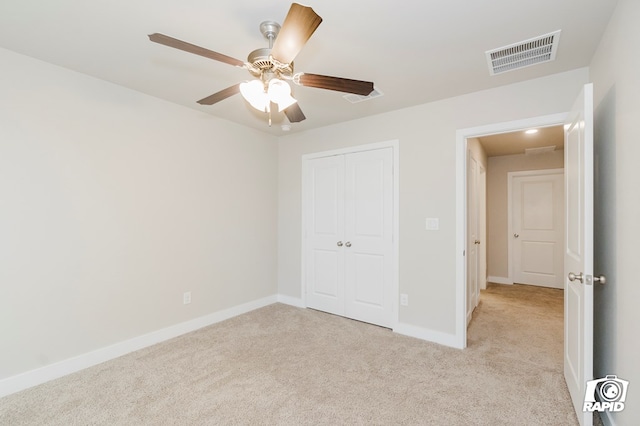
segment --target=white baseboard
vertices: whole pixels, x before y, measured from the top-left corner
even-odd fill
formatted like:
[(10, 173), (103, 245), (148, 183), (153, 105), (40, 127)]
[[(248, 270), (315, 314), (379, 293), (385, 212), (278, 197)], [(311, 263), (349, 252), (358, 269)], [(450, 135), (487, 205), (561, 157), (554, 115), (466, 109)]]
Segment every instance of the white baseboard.
[[(278, 302), (297, 307), (306, 308), (302, 299), (283, 295), (273, 295), (197, 318), (146, 334), (93, 351), (52, 364), (0, 380), (0, 398), (90, 367), (167, 340), (225, 320)], [(397, 323), (392, 329), (396, 333), (451, 347), (462, 349), (456, 335), (441, 332), (403, 323)]]
[(279, 294), (277, 297), (277, 302), (301, 308), (306, 308), (306, 306), (302, 299), (303, 298), (297, 298), (289, 296)]
[(459, 349), (464, 349), (460, 346), (457, 335), (449, 334), (399, 322), (392, 330), (396, 333), (443, 345)]
[(510, 278), (504, 277), (488, 276), (487, 278), (487, 282), (490, 282), (498, 284), (503, 284), (512, 285), (515, 283)]
[(0, 380), (0, 398), (8, 395), (110, 360), (144, 348), (222, 321), (251, 311), (277, 302), (280, 297), (273, 295), (197, 318), (146, 334), (106, 347), (52, 364)]

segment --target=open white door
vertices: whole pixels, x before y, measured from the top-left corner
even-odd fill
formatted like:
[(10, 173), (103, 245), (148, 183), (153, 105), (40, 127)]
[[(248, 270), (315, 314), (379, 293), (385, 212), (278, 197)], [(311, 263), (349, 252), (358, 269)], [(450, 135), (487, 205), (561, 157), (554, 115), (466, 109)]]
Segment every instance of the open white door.
[(592, 426), (592, 413), (582, 411), (586, 388), (586, 382), (593, 379), (593, 88), (592, 84), (586, 84), (576, 101), (565, 123), (565, 181), (566, 189), (564, 270), (565, 274), (564, 337), (564, 374), (578, 419), (581, 426)]
[(468, 181), (467, 190), (468, 198), (467, 203), (468, 207), (467, 214), (467, 233), (468, 237), (467, 252), (467, 325), (471, 322), (473, 312), (479, 303), (478, 271), (479, 259), (479, 251), (478, 246), (481, 242), (478, 235), (479, 210), (478, 205), (478, 164), (475, 158), (471, 155), (468, 156)]

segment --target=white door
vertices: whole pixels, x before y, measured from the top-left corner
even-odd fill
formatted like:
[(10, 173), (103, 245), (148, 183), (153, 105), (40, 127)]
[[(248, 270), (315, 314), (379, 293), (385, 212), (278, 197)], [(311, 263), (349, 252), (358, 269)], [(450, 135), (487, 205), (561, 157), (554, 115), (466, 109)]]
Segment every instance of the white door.
[(312, 159), (307, 161), (305, 175), (305, 275), (306, 303), (308, 307), (391, 328), (396, 297), (394, 293), (393, 212), (393, 148), (379, 149)]
[(375, 150), (345, 155), (346, 192), (345, 197), (345, 243), (344, 247), (345, 261), (345, 316), (362, 321), (388, 327), (392, 325), (393, 304), (396, 300), (393, 291), (393, 246), (392, 242), (393, 230), (393, 177), (392, 148)]
[(511, 207), (513, 262), (513, 281), (517, 283), (558, 288), (564, 288), (564, 181), (562, 169), (552, 171), (518, 172), (510, 174), (511, 188)]
[(487, 264), (486, 211), (486, 170), (479, 163), (478, 197), (479, 215), (478, 232), (480, 243), (478, 247), (478, 289), (476, 307), (479, 303), (480, 297), (480, 289), (487, 289)]
[(565, 125), (565, 166), (566, 202), (565, 217), (566, 236), (564, 260), (565, 282), (565, 291), (564, 376), (581, 426), (592, 426), (592, 413), (583, 413), (583, 405), (586, 388), (586, 382), (593, 379), (593, 88), (592, 84), (587, 84), (576, 101)]
[(478, 284), (478, 246), (480, 242), (478, 235), (478, 223), (479, 219), (478, 198), (478, 163), (470, 154), (468, 160), (468, 177), (467, 192), (468, 197), (467, 204), (467, 234), (468, 238), (467, 245), (467, 325), (471, 320), (473, 312), (478, 303), (478, 295), (479, 291)]
[(307, 294), (307, 303), (309, 307), (339, 315), (344, 315), (344, 260), (343, 249), (344, 227), (344, 156), (332, 156), (315, 159), (307, 162), (305, 198), (306, 212), (306, 247), (305, 278)]

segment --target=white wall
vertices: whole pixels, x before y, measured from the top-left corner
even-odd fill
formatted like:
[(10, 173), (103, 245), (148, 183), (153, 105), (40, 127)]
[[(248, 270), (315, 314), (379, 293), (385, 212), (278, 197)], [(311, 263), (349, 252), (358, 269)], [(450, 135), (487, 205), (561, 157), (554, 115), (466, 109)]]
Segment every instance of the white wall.
[[(588, 81), (588, 69), (579, 69), (547, 77), (479, 92), (288, 136), (281, 138), (279, 145), (279, 210), (278, 277), (279, 293), (301, 299), (301, 158), (303, 154), (362, 144), (398, 139), (400, 147), (400, 292), (409, 294), (410, 304), (400, 309), (400, 322), (436, 332), (454, 334), (456, 321), (455, 280), (456, 273), (455, 230), (456, 196), (456, 130), (484, 125), (564, 112), (569, 109), (583, 84)], [(440, 231), (424, 231), (425, 217), (440, 217)]]
[(564, 150), (558, 150), (548, 153), (533, 155), (524, 154), (488, 157), (487, 184), (487, 218), (488, 276), (506, 279), (510, 277), (508, 265), (508, 216), (508, 172), (564, 168)]
[(640, 3), (636, 0), (620, 0), (591, 64), (590, 73), (594, 85), (595, 99), (595, 273), (607, 275), (607, 285), (595, 285), (594, 308), (594, 373), (597, 378), (611, 373), (631, 382), (624, 411), (609, 416), (619, 425), (637, 425), (640, 417), (640, 346), (638, 339), (638, 326), (640, 322), (640, 288), (638, 274), (638, 243), (640, 239), (640, 198), (638, 187), (640, 181), (638, 124), (640, 116), (640, 57), (637, 53), (640, 42)]
[[(277, 146), (273, 137), (95, 79), (0, 49), (0, 279), (0, 379), (85, 353), (159, 329), (276, 294)], [(183, 306), (182, 294), (191, 290), (193, 303)]]

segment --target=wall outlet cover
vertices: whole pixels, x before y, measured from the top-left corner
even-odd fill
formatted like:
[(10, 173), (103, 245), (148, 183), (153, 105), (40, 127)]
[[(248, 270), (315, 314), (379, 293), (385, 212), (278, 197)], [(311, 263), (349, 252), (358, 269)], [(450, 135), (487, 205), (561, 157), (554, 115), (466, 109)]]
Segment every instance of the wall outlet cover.
[(439, 230), (439, 218), (426, 218), (426, 230)]
[(408, 294), (400, 294), (400, 305), (403, 306), (408, 306)]

